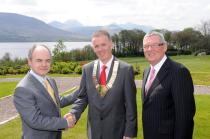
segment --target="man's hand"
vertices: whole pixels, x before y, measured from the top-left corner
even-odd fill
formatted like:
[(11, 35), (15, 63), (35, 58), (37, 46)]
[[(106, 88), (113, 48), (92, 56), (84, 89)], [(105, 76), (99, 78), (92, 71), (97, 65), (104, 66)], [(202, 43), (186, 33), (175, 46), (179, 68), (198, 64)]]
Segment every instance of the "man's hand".
[(65, 115), (64, 114), (64, 118), (67, 120), (68, 124), (68, 128), (73, 128), (75, 126), (76, 120), (75, 115), (70, 113), (69, 113)]
[(129, 137), (123, 136), (123, 139), (131, 139), (133, 138)]

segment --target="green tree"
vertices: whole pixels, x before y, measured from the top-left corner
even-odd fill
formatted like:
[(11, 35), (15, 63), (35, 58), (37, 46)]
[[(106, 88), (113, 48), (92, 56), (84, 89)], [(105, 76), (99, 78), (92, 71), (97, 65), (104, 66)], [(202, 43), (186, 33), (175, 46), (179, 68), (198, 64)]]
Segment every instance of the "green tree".
[(7, 61), (5, 62), (11, 61), (11, 58), (10, 53), (6, 52), (2, 58), (2, 61)]
[(197, 45), (197, 44), (200, 40), (202, 36), (202, 34), (198, 31), (192, 28), (185, 28), (185, 29), (181, 31), (174, 34), (174, 39), (176, 43), (176, 47), (177, 45), (179, 49), (182, 50), (189, 50), (194, 51), (194, 50)]
[(60, 53), (65, 51), (66, 50), (66, 46), (64, 44), (62, 40), (58, 40), (57, 44), (53, 46), (55, 47), (54, 48), (52, 52), (53, 52), (53, 56), (57, 57), (55, 56)]
[(141, 30), (136, 29), (132, 30), (124, 30), (120, 31), (118, 35), (116, 34), (115, 33), (113, 37), (112, 35), (112, 39), (114, 44), (114, 54), (117, 54), (119, 56), (135, 56), (139, 55), (140, 52), (142, 52), (142, 44), (143, 38), (145, 34), (146, 33)]
[(96, 56), (93, 50), (91, 45), (87, 45), (81, 50), (84, 51), (85, 57), (84, 61), (85, 60), (92, 60), (96, 58)]
[(199, 30), (200, 30), (203, 36), (203, 37), (200, 44), (200, 49), (203, 49), (207, 51), (210, 51), (210, 20), (208, 21), (203, 21), (200, 26)]

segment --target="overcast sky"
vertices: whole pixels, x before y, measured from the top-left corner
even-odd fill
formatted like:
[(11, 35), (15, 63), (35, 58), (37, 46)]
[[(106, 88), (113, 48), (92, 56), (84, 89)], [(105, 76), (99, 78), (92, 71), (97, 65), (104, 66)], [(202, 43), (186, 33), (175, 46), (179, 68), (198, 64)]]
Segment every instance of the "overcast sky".
[(146, 25), (151, 26), (157, 28), (165, 28), (171, 30), (181, 30), (187, 27), (196, 27), (200, 25), (202, 21), (210, 20), (210, 0), (0, 0), (0, 12), (9, 12), (21, 14), (34, 17), (44, 21), (47, 23), (56, 20), (62, 22), (70, 19), (74, 19), (80, 22), (84, 25), (105, 25), (113, 23), (119, 23), (121, 24), (129, 22), (141, 25)]

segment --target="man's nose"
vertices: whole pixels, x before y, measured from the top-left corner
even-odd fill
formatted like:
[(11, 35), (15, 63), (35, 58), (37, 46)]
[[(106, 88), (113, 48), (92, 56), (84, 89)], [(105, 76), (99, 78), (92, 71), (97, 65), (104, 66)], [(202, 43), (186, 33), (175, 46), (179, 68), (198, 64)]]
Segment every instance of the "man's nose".
[(153, 48), (149, 45), (147, 49), (147, 51), (149, 51)]
[(98, 51), (101, 51), (103, 49), (102, 46), (99, 46), (98, 49)]
[(47, 62), (43, 61), (42, 64), (42, 66), (46, 66), (47, 64)]

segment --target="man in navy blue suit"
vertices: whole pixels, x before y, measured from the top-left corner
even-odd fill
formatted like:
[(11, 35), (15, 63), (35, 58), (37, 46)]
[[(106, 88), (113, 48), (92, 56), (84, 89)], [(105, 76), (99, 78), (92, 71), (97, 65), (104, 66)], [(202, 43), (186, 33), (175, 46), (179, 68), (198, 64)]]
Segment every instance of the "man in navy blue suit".
[(192, 139), (194, 124), (193, 118), (195, 113), (195, 103), (193, 94), (194, 90), (192, 79), (190, 73), (186, 67), (179, 63), (173, 61), (169, 58), (165, 54), (167, 50), (167, 44), (162, 34), (158, 32), (152, 31), (145, 35), (143, 42), (143, 48), (145, 57), (150, 64), (150, 67), (145, 70), (143, 75), (142, 94), (142, 103), (143, 101), (142, 115), (143, 129), (144, 139)]

